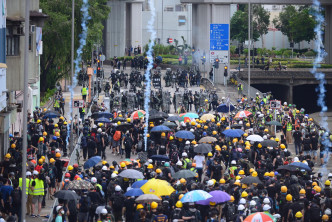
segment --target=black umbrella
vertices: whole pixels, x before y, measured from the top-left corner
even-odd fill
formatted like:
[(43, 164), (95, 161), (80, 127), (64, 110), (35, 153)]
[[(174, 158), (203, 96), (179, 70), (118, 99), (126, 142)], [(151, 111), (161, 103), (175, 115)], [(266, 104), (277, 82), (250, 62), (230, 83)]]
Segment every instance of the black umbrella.
[(190, 170), (181, 170), (177, 172), (173, 175), (173, 177), (178, 179), (179, 178), (192, 178), (196, 176), (196, 173)]
[(162, 125), (166, 126), (170, 128), (176, 128), (177, 126), (177, 124), (173, 122), (164, 122)]
[(231, 124), (231, 129), (242, 129), (240, 128), (244, 125), (238, 124), (233, 124), (232, 126)]
[(162, 161), (169, 161), (169, 157), (168, 157), (165, 155), (155, 155), (151, 156), (152, 161), (153, 160)]
[(118, 117), (112, 120), (113, 123), (117, 123), (118, 121), (122, 122), (126, 120), (125, 119), (121, 117)]
[(179, 116), (174, 115), (176, 116), (170, 116), (165, 120), (168, 121), (180, 121), (181, 119), (181, 117)]
[(250, 176), (243, 178), (241, 181), (241, 183), (249, 185), (254, 183), (258, 183), (256, 184), (260, 183), (260, 184), (262, 183), (261, 180), (257, 177)]
[(265, 147), (278, 147), (278, 143), (276, 141), (272, 140), (265, 140), (261, 142), (261, 145)]
[(277, 171), (289, 171), (293, 172), (301, 170), (300, 169), (299, 167), (292, 165), (281, 165), (283, 166), (279, 166), (277, 169)]
[(151, 116), (155, 115), (159, 115), (164, 118), (168, 118), (169, 116), (167, 113), (159, 111), (155, 109), (151, 109), (149, 112), (150, 117)]
[(204, 143), (200, 144), (195, 147), (194, 148), (194, 152), (199, 153), (208, 153), (212, 151), (212, 148), (210, 144), (209, 144)]
[(116, 130), (121, 131), (125, 131), (131, 129), (133, 126), (133, 124), (129, 123), (121, 123), (121, 125), (118, 125), (116, 128)]
[(59, 199), (68, 200), (76, 200), (80, 197), (73, 191), (69, 190), (61, 190), (57, 192), (54, 194), (54, 198), (55, 197)]
[(45, 111), (47, 112), (43, 113), (43, 118), (55, 118), (60, 117), (60, 113), (56, 111), (51, 110), (49, 111)]
[(113, 114), (112, 114), (108, 112), (94, 112), (91, 116), (91, 118), (96, 119), (104, 117), (105, 118), (110, 119), (108, 118), (113, 118)]

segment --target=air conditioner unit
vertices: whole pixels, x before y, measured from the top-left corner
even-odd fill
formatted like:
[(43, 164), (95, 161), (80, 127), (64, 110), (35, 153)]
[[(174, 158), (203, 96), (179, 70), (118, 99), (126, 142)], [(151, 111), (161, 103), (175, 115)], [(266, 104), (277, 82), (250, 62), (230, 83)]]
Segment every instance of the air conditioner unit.
[(30, 33), (34, 33), (36, 29), (36, 26), (34, 25), (30, 25)]
[(24, 27), (20, 26), (17, 26), (13, 27), (13, 35), (24, 35)]

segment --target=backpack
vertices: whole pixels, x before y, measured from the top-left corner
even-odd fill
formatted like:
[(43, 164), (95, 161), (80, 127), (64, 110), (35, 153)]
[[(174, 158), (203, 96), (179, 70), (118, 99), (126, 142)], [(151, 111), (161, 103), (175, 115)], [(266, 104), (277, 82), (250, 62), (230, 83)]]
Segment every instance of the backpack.
[(102, 142), (101, 138), (101, 134), (99, 133), (97, 133), (95, 137), (95, 142), (97, 143), (101, 143)]
[(227, 221), (233, 221), (235, 217), (236, 213), (235, 206), (234, 204), (229, 204), (227, 209), (226, 218)]
[(113, 207), (115, 210), (119, 210), (122, 209), (123, 205), (124, 207), (124, 199), (121, 194), (115, 194), (114, 197), (113, 203)]
[(38, 148), (37, 146), (38, 150), (37, 152), (39, 152), (37, 154), (41, 156), (44, 154), (44, 144), (42, 143), (38, 143)]
[(173, 213), (172, 219), (174, 220), (177, 219), (183, 219), (180, 217), (181, 209), (175, 209)]
[(121, 131), (115, 131), (114, 135), (113, 136), (113, 140), (115, 141), (119, 141), (121, 138)]
[(13, 190), (11, 194), (12, 200), (12, 202), (16, 205), (14, 206), (19, 206), (21, 202), (21, 194), (22, 196), (21, 190), (15, 190), (17, 189)]
[(89, 211), (90, 201), (91, 203), (90, 198), (91, 197), (85, 196), (87, 197), (82, 197), (83, 200), (80, 207), (80, 212), (87, 212)]
[(315, 203), (312, 203), (310, 207), (310, 221), (320, 221), (322, 216), (321, 214), (321, 210), (319, 206)]
[(87, 138), (84, 134), (84, 136), (82, 136), (81, 141), (81, 147), (87, 147)]
[(62, 190), (68, 190), (68, 188), (70, 181), (68, 180), (69, 181), (64, 181), (63, 184)]
[(138, 141), (137, 148), (138, 153), (139, 152), (143, 150), (143, 140), (139, 140), (141, 141)]
[(126, 147), (131, 147), (132, 145), (132, 141), (130, 137), (131, 136), (127, 136), (124, 141), (125, 148)]
[(108, 135), (107, 134), (103, 134), (104, 142), (106, 146), (108, 145), (109, 141)]

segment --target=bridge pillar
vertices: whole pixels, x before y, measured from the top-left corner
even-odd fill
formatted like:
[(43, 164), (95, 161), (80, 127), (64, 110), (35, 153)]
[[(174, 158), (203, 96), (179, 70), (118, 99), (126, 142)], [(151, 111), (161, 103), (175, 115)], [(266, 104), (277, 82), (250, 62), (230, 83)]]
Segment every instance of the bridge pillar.
[(288, 102), (289, 104), (293, 104), (293, 84), (291, 84), (289, 85), (288, 98)]
[[(210, 24), (230, 24), (230, 5), (214, 4), (197, 4), (193, 3), (192, 8), (192, 44), (199, 55), (199, 62), (200, 70), (206, 71), (207, 75), (204, 77), (208, 77), (208, 74), (212, 67), (210, 60)], [(229, 67), (230, 63), (226, 64), (220, 64), (219, 69), (215, 69), (215, 83), (223, 83), (224, 79), (224, 67), (225, 65)], [(201, 59), (204, 53), (206, 56), (206, 61), (205, 65), (202, 65)]]
[(325, 49), (327, 53), (327, 58), (326, 56), (325, 60), (327, 64), (332, 64), (332, 7), (331, 5), (327, 5), (326, 7), (325, 5), (325, 23), (326, 21), (325, 32), (324, 43)]

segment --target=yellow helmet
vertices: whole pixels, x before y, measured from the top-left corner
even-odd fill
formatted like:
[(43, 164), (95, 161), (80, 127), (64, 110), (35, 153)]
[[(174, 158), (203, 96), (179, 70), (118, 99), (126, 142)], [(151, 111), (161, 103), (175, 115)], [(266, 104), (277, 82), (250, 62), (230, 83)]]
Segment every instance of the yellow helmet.
[(266, 177), (270, 177), (270, 173), (269, 172), (265, 172), (264, 175)]
[(186, 182), (187, 181), (183, 178), (181, 178), (180, 181), (181, 184), (185, 184)]
[(181, 201), (177, 201), (176, 206), (178, 208), (182, 208), (183, 206), (183, 205)]
[(243, 184), (241, 185), (242, 189), (244, 189), (248, 188), (247, 184)]
[(116, 168), (112, 165), (108, 168), (113, 169), (114, 169)]
[(56, 132), (55, 135), (56, 137), (60, 137), (60, 133), (58, 132)]
[(104, 160), (103, 162), (102, 160), (102, 165), (106, 165), (107, 163), (108, 162)]
[(205, 102), (208, 102), (208, 99), (205, 99)]
[(248, 134), (246, 133), (243, 134), (244, 137), (248, 137)]
[(287, 147), (283, 144), (281, 144), (280, 147), (281, 149), (285, 149)]
[(149, 138), (150, 136), (149, 132), (146, 136), (147, 137)]
[(216, 202), (209, 202), (210, 207), (211, 206), (215, 206), (216, 204)]
[(286, 195), (286, 200), (288, 201), (292, 201), (293, 198), (291, 194), (287, 194), (289, 195)]
[(14, 142), (12, 145), (11, 143), (11, 148), (15, 149), (16, 148), (16, 144)]
[(244, 170), (240, 170), (238, 174), (241, 175), (245, 175), (245, 174)]
[(258, 145), (258, 148), (262, 148), (262, 146), (260, 142)]
[(295, 215), (296, 218), (302, 218), (303, 216), (303, 215), (299, 210)]
[(197, 143), (194, 139), (191, 143), (194, 145), (198, 144)]
[(185, 122), (188, 123), (191, 121), (188, 119), (187, 118)]
[(221, 121), (225, 121), (226, 119), (227, 118), (223, 117), (222, 116)]
[(103, 126), (103, 123), (98, 123), (99, 128), (100, 127)]
[(326, 214), (325, 213), (322, 217), (322, 219), (324, 222), (329, 220), (329, 216)]
[(277, 136), (275, 139), (276, 142), (279, 142), (280, 140)]
[(38, 118), (37, 123), (41, 123), (41, 120), (39, 119)]
[(43, 136), (47, 136), (47, 132), (43, 132)]
[(312, 185), (313, 187), (318, 185), (317, 182), (313, 182)]
[(215, 149), (220, 149), (220, 147), (221, 146), (217, 145), (216, 144)]
[(39, 164), (42, 164), (43, 163), (43, 159), (40, 158), (38, 161)]
[(41, 160), (42, 158), (44, 162), (46, 158), (44, 157), (46, 156), (41, 156)]
[(114, 171), (113, 173), (118, 174), (118, 171)]
[(153, 201), (151, 204), (151, 208), (154, 209), (156, 209), (158, 207), (158, 203)]
[(330, 186), (331, 184), (330, 180), (326, 180), (325, 183), (326, 186)]
[(181, 143), (183, 140), (182, 138), (178, 138), (178, 139)]
[(305, 189), (301, 189), (299, 193), (302, 194), (306, 194), (306, 193)]
[(167, 136), (166, 135), (165, 132), (162, 132), (161, 135), (163, 137)]
[(156, 169), (156, 173), (159, 174), (162, 172), (161, 169), (157, 168), (159, 169)]
[(257, 177), (258, 175), (258, 174), (255, 170), (252, 174), (253, 177)]
[(5, 156), (5, 158), (11, 158), (11, 154), (7, 153)]
[(193, 120), (191, 123), (192, 126), (195, 126), (196, 124), (195, 120), (194, 122)]
[(39, 139), (39, 142), (43, 142), (44, 140), (43, 136), (42, 138), (41, 136)]
[(243, 196), (243, 198), (248, 196), (248, 193), (245, 191), (243, 191), (241, 195), (242, 198)]
[(131, 119), (129, 118), (127, 118), (127, 122), (130, 123), (131, 121)]
[(56, 162), (55, 161), (55, 159), (54, 158), (50, 158), (49, 162), (52, 163)]
[(246, 123), (246, 126), (249, 127), (250, 127), (250, 123)]
[(57, 158), (61, 157), (61, 154), (60, 153), (56, 153), (55, 156)]
[(208, 157), (212, 157), (213, 155), (210, 151), (208, 154)]
[(138, 204), (137, 206), (137, 210), (145, 208), (144, 207), (142, 204)]
[(219, 126), (221, 125), (219, 121), (216, 125)]
[(215, 135), (217, 134), (217, 131), (213, 131), (212, 134)]
[(171, 136), (170, 135), (169, 140), (173, 140), (174, 138), (175, 137)]
[(255, 171), (254, 168), (250, 168), (249, 172), (251, 173)]
[(48, 110), (45, 108), (44, 107), (43, 112), (46, 112)]
[(225, 184), (226, 180), (225, 182), (225, 179), (221, 178), (223, 179), (220, 179), (219, 183), (221, 184)]
[(212, 117), (211, 122), (215, 122), (215, 119), (213, 118)]
[(298, 110), (296, 110), (296, 113), (299, 114), (301, 112)]
[(268, 129), (264, 129), (264, 132), (268, 132)]
[(67, 122), (65, 120), (63, 124), (66, 125), (67, 125)]
[(68, 168), (69, 171), (73, 170), (73, 166), (71, 165), (69, 165)]
[(154, 124), (152, 123), (150, 123), (150, 127), (154, 127)]
[(123, 115), (121, 114), (119, 114), (119, 117), (123, 117)]
[(319, 186), (315, 186), (313, 189), (318, 193), (322, 192), (321, 191), (321, 187)]
[(57, 128), (58, 128), (58, 124), (55, 124), (54, 127)]
[(238, 142), (238, 140), (239, 139), (235, 138), (231, 141), (234, 143)]
[(288, 189), (287, 188), (286, 186), (282, 186), (281, 188), (281, 192), (284, 193), (286, 193)]
[(208, 125), (207, 127), (205, 124), (204, 129), (208, 129)]
[(269, 175), (270, 177), (274, 177), (275, 175), (275, 174), (272, 170)]
[(58, 119), (64, 120), (64, 117), (62, 116)]
[(181, 200), (184, 195), (185, 194), (180, 194), (178, 198), (178, 200)]
[(246, 150), (250, 150), (250, 146), (246, 146), (245, 149)]
[(125, 162), (121, 162), (120, 167), (125, 168), (123, 167), (127, 167), (126, 166)]
[(121, 122), (119, 121), (118, 120), (117, 125), (121, 125)]
[(272, 138), (271, 136), (270, 140), (274, 140), (273, 136)]
[(234, 202), (235, 199), (234, 196), (231, 195), (230, 202)]
[(197, 128), (201, 128), (201, 125), (199, 124), (197, 124)]

